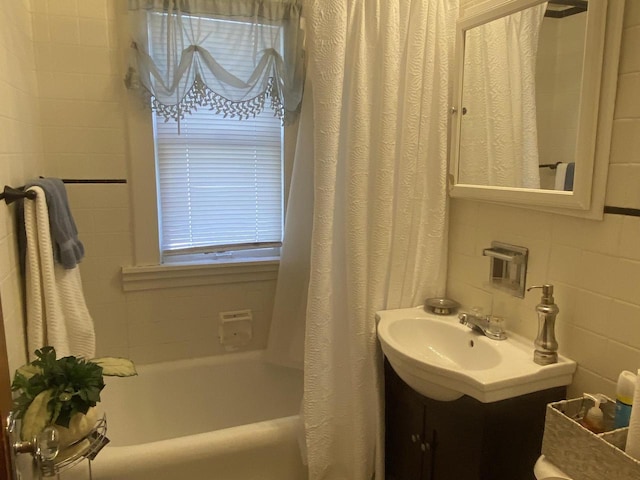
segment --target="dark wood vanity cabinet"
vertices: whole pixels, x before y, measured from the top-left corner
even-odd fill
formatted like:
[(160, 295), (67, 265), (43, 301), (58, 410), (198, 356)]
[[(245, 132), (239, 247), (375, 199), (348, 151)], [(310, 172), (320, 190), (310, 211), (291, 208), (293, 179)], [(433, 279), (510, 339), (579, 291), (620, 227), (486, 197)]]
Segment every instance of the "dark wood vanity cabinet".
[(485, 404), (467, 396), (448, 402), (437, 401), (420, 395), (403, 382), (385, 360), (385, 436), (386, 480), (534, 480), (533, 467), (540, 454), (544, 424), (546, 404), (566, 398), (566, 387), (559, 387), (496, 402)]

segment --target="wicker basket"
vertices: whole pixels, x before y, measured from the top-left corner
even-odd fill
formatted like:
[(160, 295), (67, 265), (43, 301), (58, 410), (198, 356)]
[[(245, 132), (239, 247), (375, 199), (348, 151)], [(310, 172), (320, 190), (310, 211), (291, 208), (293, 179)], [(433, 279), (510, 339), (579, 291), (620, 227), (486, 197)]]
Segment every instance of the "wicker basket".
[(636, 480), (640, 479), (640, 462), (624, 452), (628, 428), (612, 430), (615, 403), (609, 399), (601, 407), (604, 413), (605, 425), (609, 430), (599, 434), (595, 434), (581, 425), (578, 421), (594, 403), (590, 399), (582, 397), (553, 403), (547, 405), (542, 451), (546, 458), (567, 474), (577, 480)]

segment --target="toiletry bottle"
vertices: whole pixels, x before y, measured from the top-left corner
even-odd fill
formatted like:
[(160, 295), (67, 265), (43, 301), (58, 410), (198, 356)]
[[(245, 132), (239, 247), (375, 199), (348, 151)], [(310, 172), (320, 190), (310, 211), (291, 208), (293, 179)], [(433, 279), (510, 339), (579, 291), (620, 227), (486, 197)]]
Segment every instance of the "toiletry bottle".
[(636, 375), (629, 371), (622, 371), (619, 376), (617, 384), (615, 416), (614, 424), (615, 428), (621, 428), (629, 426), (631, 412), (635, 388), (636, 382)]
[(600, 433), (604, 432), (604, 415), (600, 407), (600, 405), (606, 402), (606, 398), (599, 394), (594, 395), (585, 393), (584, 396), (594, 401), (595, 405), (587, 411), (580, 423), (586, 428), (595, 433)]

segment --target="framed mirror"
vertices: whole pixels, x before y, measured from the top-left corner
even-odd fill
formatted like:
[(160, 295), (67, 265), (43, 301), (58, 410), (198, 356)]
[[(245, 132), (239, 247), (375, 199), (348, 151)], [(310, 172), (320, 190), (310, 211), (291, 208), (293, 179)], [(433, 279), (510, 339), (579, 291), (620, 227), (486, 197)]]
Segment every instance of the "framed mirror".
[(623, 5), (608, 5), (607, 0), (510, 0), (490, 0), (463, 11), (457, 26), (456, 73), (451, 114), (450, 166), (451, 196), (526, 206), (560, 209), (560, 213), (577, 212), (582, 216), (602, 216), (617, 73)]

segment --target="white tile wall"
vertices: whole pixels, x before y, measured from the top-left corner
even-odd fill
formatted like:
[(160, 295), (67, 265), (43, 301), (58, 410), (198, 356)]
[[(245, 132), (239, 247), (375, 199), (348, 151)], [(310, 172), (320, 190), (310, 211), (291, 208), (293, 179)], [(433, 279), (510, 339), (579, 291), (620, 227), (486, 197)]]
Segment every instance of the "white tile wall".
[[(531, 250), (527, 284), (553, 283), (556, 288), (556, 301), (560, 308), (557, 329), (560, 351), (578, 361), (579, 367), (569, 394), (573, 396), (586, 392), (601, 392), (614, 396), (617, 376), (622, 369), (636, 371), (640, 366), (640, 218), (607, 214), (602, 222), (453, 199), (451, 206), (451, 236), (449, 257), (450, 273), (448, 284), (448, 293), (468, 306), (480, 305), (506, 317), (514, 330), (533, 339), (537, 331), (537, 320), (534, 308), (539, 299), (539, 294), (528, 294), (524, 300), (493, 292), (485, 283), (489, 273), (488, 260), (481, 256), (481, 250), (494, 239), (525, 246)], [(628, 0), (626, 5), (618, 88), (606, 200), (607, 205), (640, 209), (640, 47), (640, 1)]]
[[(35, 58), (32, 46), (32, 36), (31, 17), (26, 2), (9, 2), (0, 9), (0, 188), (6, 184), (16, 186), (23, 185), (26, 178), (34, 176), (42, 166), (42, 145), (40, 141), (35, 66)], [(21, 283), (17, 253), (14, 216), (14, 206), (8, 207), (2, 202), (0, 206), (0, 291), (10, 369), (16, 368), (25, 362), (26, 356), (24, 341), (24, 314)]]
[[(30, 178), (43, 175), (65, 178), (127, 178), (128, 166), (122, 59), (124, 55), (118, 42), (117, 10), (127, 3), (106, 0), (39, 0), (30, 2), (9, 2), (0, 12), (0, 185), (22, 185)], [(85, 296), (96, 326), (98, 355), (122, 355), (142, 363), (222, 353), (217, 337), (218, 312), (251, 308), (254, 314), (254, 339), (247, 348), (265, 347), (271, 313), (275, 282), (252, 282), (187, 289), (173, 289), (124, 294), (120, 282), (120, 267), (132, 263), (131, 221), (128, 185), (67, 185), (69, 199), (87, 254), (81, 265)], [(12, 210), (0, 204), (0, 289), (12, 368), (25, 362), (21, 279), (19, 275)]]
[(41, 0), (34, 3), (33, 22), (40, 105), (42, 112), (42, 129), (47, 175), (65, 178), (125, 178), (127, 173), (126, 158), (126, 126), (124, 117), (122, 71), (117, 61), (121, 58), (116, 36), (109, 33), (117, 30), (114, 20), (117, 3), (104, 0), (51, 2)]
[(114, 355), (127, 356), (139, 364), (224, 353), (217, 339), (218, 312), (249, 308), (254, 311), (254, 337), (247, 349), (263, 348), (266, 343), (271, 314), (275, 282), (250, 282), (227, 285), (218, 285), (124, 293), (121, 286), (120, 266), (132, 264), (132, 247), (128, 185), (67, 185), (69, 198), (87, 254), (81, 265), (85, 296), (96, 326), (98, 355)]

